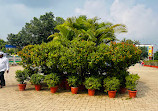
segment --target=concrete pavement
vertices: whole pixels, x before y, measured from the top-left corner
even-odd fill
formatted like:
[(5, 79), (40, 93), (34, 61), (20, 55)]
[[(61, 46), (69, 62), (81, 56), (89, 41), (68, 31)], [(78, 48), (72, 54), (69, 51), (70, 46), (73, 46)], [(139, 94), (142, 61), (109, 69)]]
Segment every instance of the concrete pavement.
[(18, 83), (15, 78), (15, 71), (23, 68), (20, 66), (13, 66), (10, 68), (10, 72), (9, 74), (5, 73), (6, 83), (6, 87), (0, 89), (0, 100), (1, 104), (0, 107), (0, 111), (158, 111), (158, 69), (149, 67), (143, 67), (138, 64), (134, 66), (130, 67), (129, 71), (134, 74), (138, 73), (140, 77), (140, 81), (138, 85), (138, 91), (137, 98), (133, 99), (129, 99), (128, 97), (128, 93), (124, 94), (118, 94), (116, 98), (112, 99), (109, 98), (107, 94), (98, 94), (94, 97), (88, 96), (87, 92), (83, 92), (76, 95), (71, 94), (71, 92), (67, 91), (59, 91), (55, 94), (51, 94), (49, 89), (45, 88), (43, 90), (39, 91), (35, 91), (34, 86), (29, 83), (28, 83), (25, 91), (19, 91), (17, 85)]

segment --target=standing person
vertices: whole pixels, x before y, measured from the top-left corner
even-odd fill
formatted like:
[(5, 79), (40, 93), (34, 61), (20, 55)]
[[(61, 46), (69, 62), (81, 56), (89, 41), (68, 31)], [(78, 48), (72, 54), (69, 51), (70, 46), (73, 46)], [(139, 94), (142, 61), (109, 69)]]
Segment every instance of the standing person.
[(5, 86), (4, 72), (7, 71), (8, 74), (9, 72), (9, 62), (7, 58), (2, 56), (4, 55), (3, 54), (5, 53), (1, 52), (0, 53), (0, 77), (1, 83), (1, 87), (4, 86)]

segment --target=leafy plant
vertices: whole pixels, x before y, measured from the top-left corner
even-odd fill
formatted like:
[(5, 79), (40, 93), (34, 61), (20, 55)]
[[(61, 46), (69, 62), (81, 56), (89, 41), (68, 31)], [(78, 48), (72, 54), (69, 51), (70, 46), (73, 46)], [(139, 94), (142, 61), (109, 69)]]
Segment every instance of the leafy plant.
[(149, 65), (158, 66), (158, 60), (147, 60), (149, 61), (144, 61), (145, 64), (143, 65)]
[(33, 74), (31, 77), (30, 82), (35, 85), (40, 85), (43, 80), (44, 80), (44, 76), (39, 74)]
[(126, 86), (126, 79), (125, 79), (127, 75), (128, 77), (129, 73), (129, 72), (125, 70), (121, 70), (118, 76), (118, 78), (120, 82), (120, 86), (123, 88), (127, 87)]
[(78, 85), (81, 85), (81, 80), (78, 76), (72, 75), (67, 77), (69, 78), (67, 79), (69, 86), (74, 87), (78, 87)]
[(115, 77), (110, 77), (112, 78), (108, 77), (104, 79), (104, 82), (105, 92), (110, 91), (117, 91), (119, 89), (120, 83), (119, 79), (118, 79)]
[(93, 77), (86, 78), (84, 83), (86, 88), (89, 89), (94, 89), (92, 90), (97, 89), (99, 90), (102, 85), (101, 84), (101, 80), (98, 78), (91, 76)]
[(22, 72), (22, 70), (17, 70), (16, 72), (16, 76), (15, 77), (20, 84), (26, 84), (24, 82), (28, 77), (28, 70), (26, 69), (25, 68)]
[(136, 85), (138, 84), (138, 80), (141, 78), (137, 75), (139, 74), (130, 74), (130, 75), (126, 77), (126, 88), (130, 89), (131, 90), (136, 90)]
[(51, 73), (51, 74), (45, 76), (44, 82), (46, 82), (49, 88), (52, 87), (54, 87), (58, 85), (60, 81), (60, 77), (55, 73)]

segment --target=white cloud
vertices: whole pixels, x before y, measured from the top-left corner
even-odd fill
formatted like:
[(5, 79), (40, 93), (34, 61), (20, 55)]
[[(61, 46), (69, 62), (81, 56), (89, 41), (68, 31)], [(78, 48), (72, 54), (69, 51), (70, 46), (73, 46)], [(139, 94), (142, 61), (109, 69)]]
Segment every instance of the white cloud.
[(104, 0), (86, 0), (84, 5), (82, 10), (82, 8), (77, 8), (75, 9), (75, 13), (78, 15), (86, 15), (91, 18), (95, 17), (96, 16), (100, 18), (105, 19), (106, 18), (108, 14), (107, 15), (106, 4)]
[(154, 12), (152, 9), (148, 8), (143, 4), (136, 4), (136, 1), (134, 0), (126, 1), (128, 0), (114, 0), (110, 7), (110, 10), (108, 10), (107, 4), (107, 0), (103, 1), (104, 0), (86, 0), (86, 1), (83, 8), (78, 8), (75, 10), (76, 14), (80, 15), (81, 14), (85, 14), (89, 17), (93, 17), (96, 16), (101, 17), (104, 21), (105, 19), (115, 24), (117, 23), (121, 23), (126, 25), (128, 30), (128, 33), (124, 34), (120, 34), (117, 36), (119, 40), (125, 38), (135, 40), (139, 40), (143, 43), (154, 43), (154, 44), (158, 43), (158, 33), (157, 29), (158, 23), (158, 13)]
[[(127, 25), (128, 31), (128, 33), (123, 37), (129, 38), (134, 40), (135, 39), (140, 40), (145, 42), (146, 41), (151, 39), (156, 40), (158, 33), (157, 29), (156, 29), (158, 25), (158, 13), (157, 15), (150, 9), (145, 7), (147, 6), (140, 4), (135, 5), (131, 7), (127, 7), (130, 5), (123, 2), (118, 1), (120, 0), (115, 0), (111, 7), (110, 13), (111, 19), (112, 17), (116, 24), (117, 23), (122, 23)], [(121, 35), (123, 36), (122, 33)]]
[(21, 26), (25, 26), (24, 25), (23, 21), (27, 20), (27, 16), (30, 11), (29, 9), (22, 4), (12, 4), (14, 5), (7, 4), (3, 5), (5, 4), (1, 4), (0, 7), (0, 26), (1, 24), (0, 31), (1, 31), (0, 34), (0, 38), (7, 40), (6, 39), (6, 33), (9, 33), (7, 34), (17, 32), (18, 29), (21, 28), (23, 27)]
[(45, 12), (49, 12), (50, 10), (50, 9), (34, 8), (28, 7), (24, 4), (20, 3), (15, 3), (7, 4), (0, 1), (0, 39), (2, 39), (6, 40), (7, 34), (13, 33), (16, 34), (22, 29), (23, 26), (24, 28), (25, 23), (28, 22), (34, 18), (32, 17), (38, 17), (43, 14), (45, 14)]

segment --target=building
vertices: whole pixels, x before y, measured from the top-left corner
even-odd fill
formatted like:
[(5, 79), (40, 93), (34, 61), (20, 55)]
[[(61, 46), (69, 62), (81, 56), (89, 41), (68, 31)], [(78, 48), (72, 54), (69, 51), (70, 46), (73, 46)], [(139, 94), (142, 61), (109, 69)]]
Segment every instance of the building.
[(142, 44), (140, 45), (135, 45), (138, 47), (147, 47), (148, 51), (148, 60), (152, 60), (154, 56), (153, 53), (153, 45), (147, 44)]

